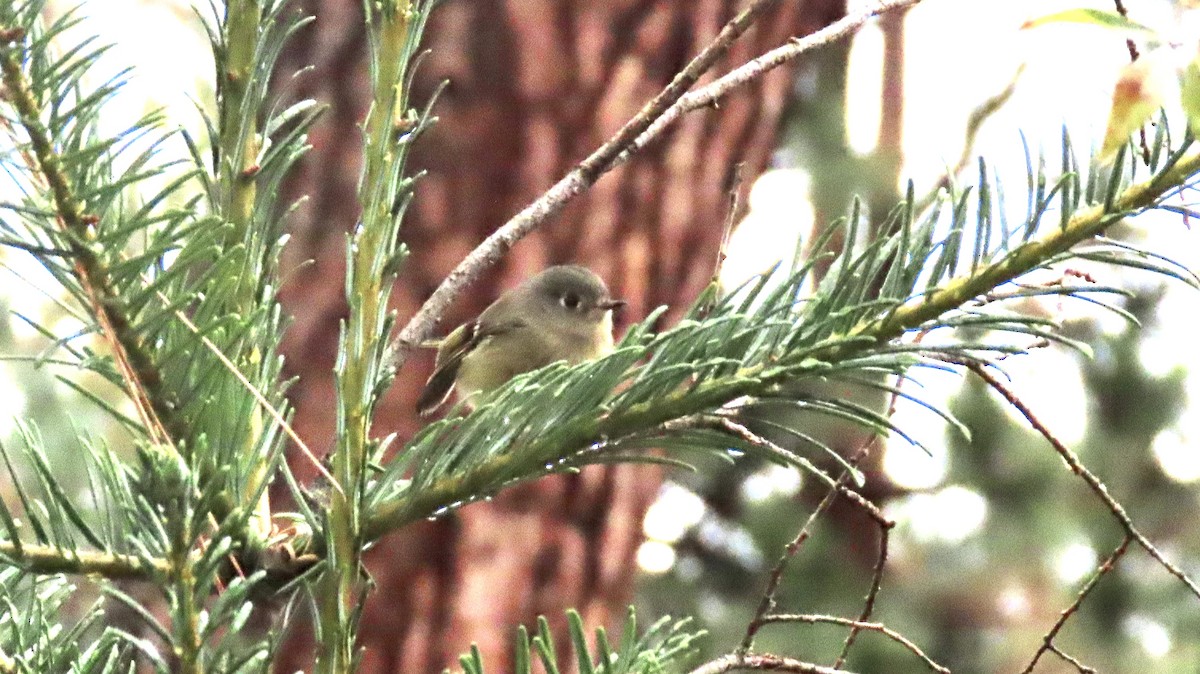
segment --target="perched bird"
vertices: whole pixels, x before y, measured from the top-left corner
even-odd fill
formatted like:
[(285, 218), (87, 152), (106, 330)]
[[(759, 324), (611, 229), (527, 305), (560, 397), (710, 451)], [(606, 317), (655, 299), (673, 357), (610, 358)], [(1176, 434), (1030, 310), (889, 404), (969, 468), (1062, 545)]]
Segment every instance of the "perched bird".
[(603, 280), (587, 268), (575, 264), (549, 267), (503, 294), (474, 320), (459, 327), (439, 342), (435, 368), (416, 403), (420, 416), (428, 416), (444, 403), (455, 387), (463, 400), (498, 387), (516, 375), (562, 360), (575, 364), (608, 353), (613, 347), (612, 312), (626, 303), (612, 298)]

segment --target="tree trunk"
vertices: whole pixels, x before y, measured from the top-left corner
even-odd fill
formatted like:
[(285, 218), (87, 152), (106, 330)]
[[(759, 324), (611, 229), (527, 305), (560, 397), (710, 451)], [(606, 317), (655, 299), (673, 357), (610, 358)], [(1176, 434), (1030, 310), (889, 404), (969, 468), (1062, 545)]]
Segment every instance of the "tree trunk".
[[(435, 109), (440, 121), (416, 146), (413, 168), (425, 170), (403, 232), (413, 252), (392, 295), (402, 323), (469, 250), (604, 140), (661, 88), (745, 4), (739, 0), (617, 0), (581, 3), (570, 0), (451, 0), (435, 10), (426, 45), (433, 51), (418, 69), (415, 100), (422, 103), (443, 78), (451, 83)], [(631, 596), (641, 519), (662, 477), (649, 467), (592, 468), (577, 476), (549, 479), (502, 493), (494, 502), (472, 505), (456, 515), (401, 531), (383, 539), (366, 557), (377, 587), (368, 600), (362, 631), (365, 674), (439, 672), (475, 641), (493, 671), (509, 670), (514, 627), (544, 612), (564, 640), (562, 609), (576, 606), (588, 623), (615, 626)], [(767, 166), (791, 76), (782, 68), (712, 110), (690, 114), (669, 136), (602, 180), (559, 218), (523, 241), (447, 315), (443, 331), (480, 310), (502, 289), (549, 263), (583, 262), (607, 279), (615, 294), (630, 301), (621, 323), (635, 321), (662, 303), (678, 316), (710, 278), (722, 235), (730, 177), (740, 161), (751, 178)], [(313, 151), (287, 188), (292, 196), (309, 195), (292, 217), (294, 239), (287, 252), (289, 269), (310, 258), (315, 262), (294, 272), (281, 292), (286, 309), (296, 317), (284, 343), (289, 375), (301, 377), (291, 392), (297, 429), (318, 455), (333, 445), (333, 370), (339, 322), (345, 319), (343, 234), (354, 224), (360, 138), (358, 127), (369, 101), (360, 0), (306, 0), (300, 4), (318, 20), (286, 47), (281, 73), (316, 65), (295, 87), (332, 107), (311, 137)], [(718, 64), (718, 73), (839, 17), (845, 4), (837, 0), (780, 3)], [(420, 354), (401, 373), (377, 415), (376, 434), (408, 437), (420, 426), (412, 407), (432, 360)], [(282, 651), (276, 672), (292, 672), (311, 664), (311, 634), (302, 628)], [(315, 473), (302, 459), (292, 461), (302, 479)]]

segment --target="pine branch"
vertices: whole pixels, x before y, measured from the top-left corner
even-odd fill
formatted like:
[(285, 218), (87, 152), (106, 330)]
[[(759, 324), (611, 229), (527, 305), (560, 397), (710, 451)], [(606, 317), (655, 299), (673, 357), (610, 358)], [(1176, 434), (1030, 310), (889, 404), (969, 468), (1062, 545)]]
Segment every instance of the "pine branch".
[[(255, 72), (255, 50), (259, 42), (259, 33), (263, 12), (262, 4), (254, 0), (233, 0), (226, 5), (226, 20), (222, 23), (226, 36), (218, 75), (220, 115), (218, 144), (219, 152), (218, 179), (223, 188), (221, 212), (232, 225), (225, 233), (225, 248), (243, 241), (252, 222), (257, 190), (255, 176), (258, 170), (256, 163), (261, 143), (257, 121), (257, 103), (261, 98), (249, 90), (254, 86), (263, 86)], [(241, 295), (238, 303), (243, 305), (253, 300), (252, 296)]]
[[(908, 347), (896, 341), (907, 332), (959, 324), (966, 319), (992, 329), (1017, 331), (1051, 339), (1061, 339), (1038, 320), (964, 313), (960, 318), (946, 317), (1001, 284), (1055, 260), (1125, 216), (1152, 207), (1200, 171), (1200, 154), (1177, 151), (1173, 160), (1149, 179), (1120, 190), (1117, 169), (1110, 176), (1110, 193), (1094, 206), (1080, 206), (1058, 226), (1037, 238), (1031, 237), (1048, 205), (1036, 207), (1024, 242), (1010, 249), (1006, 238), (996, 262), (986, 262), (987, 250), (974, 250), (973, 271), (938, 282), (958, 267), (960, 229), (954, 229), (935, 262), (925, 259), (936, 248), (931, 242), (917, 243), (932, 232), (932, 219), (919, 234), (906, 225), (895, 239), (874, 242), (856, 259), (845, 252), (819, 293), (804, 306), (809, 322), (776, 321), (768, 314), (792, 310), (785, 296), (762, 301), (767, 315), (719, 314), (701, 323), (684, 322), (683, 326), (654, 340), (647, 335), (652, 318), (631, 332), (617, 353), (596, 363), (519, 379), (467, 418), (428, 426), (380, 479), (362, 533), (368, 539), (483, 497), (507, 485), (580, 464), (566, 459), (660, 427), (673, 420), (715, 411), (743, 397), (768, 394), (775, 385), (795, 378), (880, 362), (899, 371), (918, 361), (922, 352), (935, 353), (933, 347)], [(865, 280), (880, 277), (885, 266), (890, 269), (879, 300), (856, 300)], [(758, 360), (754, 363), (701, 358), (703, 343), (720, 353)], [(927, 265), (934, 267), (927, 292), (914, 287)], [(994, 348), (965, 344), (950, 347), (969, 359), (971, 348)], [(608, 394), (631, 376), (635, 384), (620, 395)], [(789, 282), (783, 296), (799, 287), (799, 274)], [(965, 209), (956, 204), (954, 218), (965, 219)], [(661, 380), (661, 385), (636, 385), (652, 377)], [(1122, 261), (1114, 257), (1116, 263), (1145, 266), (1141, 260)], [(415, 469), (410, 482), (399, 479), (408, 469)], [(642, 357), (652, 358), (645, 367), (633, 368)], [(1061, 190), (1061, 199), (1083, 198)], [(843, 410), (853, 418), (862, 411)], [(914, 360), (895, 360), (906, 353)], [(853, 229), (845, 239), (855, 240)]]
[(41, 674), (49, 672), (70, 672), (82, 674), (104, 674), (128, 670), (133, 661), (144, 658), (143, 662), (154, 665), (154, 671), (164, 673), (170, 670), (149, 643), (120, 630), (103, 624), (104, 599), (81, 606), (78, 588), (63, 576), (33, 577), (18, 569), (0, 567), (0, 672), (7, 674)]
[[(864, 324), (850, 334), (877, 341), (890, 339), (937, 317), (1006, 282), (1014, 279), (1069, 251), (1072, 247), (1100, 234), (1119, 219), (1153, 206), (1170, 192), (1183, 185), (1200, 170), (1200, 153), (1193, 153), (1161, 171), (1149, 180), (1130, 186), (1109, 202), (1087, 207), (1073, 214), (1063, 227), (1054, 230), (1040, 238), (1024, 243), (1009, 255), (966, 276), (951, 281), (926, 296), (924, 300), (916, 305), (899, 307), (888, 316)], [(826, 357), (837, 359), (836, 350)]]
[[(69, 14), (45, 27), (39, 22), (42, 6), (37, 0), (0, 10), (0, 16), (23, 29), (9, 32), (0, 57), (8, 103), (28, 140), (18, 178), (26, 203), (0, 205), (17, 218), (0, 220), (0, 228), (35, 257), (76, 300), (95, 313), (84, 329), (113, 342), (118, 376), (107, 360), (39, 328), (80, 367), (124, 387), (144, 411), (138, 424), (76, 379), (63, 379), (133, 430), (141, 470), (136, 474), (97, 440), (82, 442), (93, 501), (80, 508), (68, 495), (36, 442), (26, 437), (27, 457), (37, 472), (27, 477), (10, 461), (7, 466), (23, 511), (18, 519), (1, 502), (6, 548), (14, 562), (38, 573), (83, 573), (118, 578), (147, 577), (163, 586), (170, 604), (170, 625), (156, 628), (178, 661), (159, 671), (205, 672), (219, 662), (241, 661), (250, 652), (261, 663), (274, 638), (248, 638), (234, 627), (268, 572), (248, 568), (248, 578), (230, 577), (240, 558), (256, 562), (270, 525), (270, 511), (253, 512), (282, 453), (284, 416), (276, 350), (283, 320), (275, 299), (283, 211), (274, 203), (279, 182), (307, 147), (304, 135), (320, 109), (304, 103), (264, 114), (268, 80), (282, 44), (304, 21), (284, 12), (285, 0), (259, 2), (227, 24), (232, 39), (214, 38), (214, 47), (234, 55), (232, 78), (239, 86), (223, 103), (218, 124), (206, 119), (218, 164), (209, 175), (196, 143), (181, 133), (196, 165), (175, 178), (153, 159), (167, 133), (138, 155), (131, 150), (153, 132), (150, 117), (113, 136), (98, 131), (102, 106), (120, 87), (120, 76), (95, 88), (89, 74), (103, 48), (72, 46), (60, 57), (57, 42), (75, 21)], [(161, 420), (150, 402), (174, 414)]]
[(0, 555), (28, 572), (43, 574), (63, 573), (85, 575), (97, 575), (113, 580), (125, 579), (162, 580), (171, 573), (171, 566), (166, 559), (81, 550), (63, 549), (53, 546), (5, 541), (0, 541)]
[[(691, 619), (673, 620), (669, 617), (660, 618), (640, 635), (635, 611), (632, 605), (627, 612), (620, 643), (614, 649), (604, 627), (596, 627), (593, 646), (589, 645), (584, 621), (577, 611), (568, 609), (567, 616), (571, 652), (560, 655), (548, 622), (543, 616), (538, 616), (538, 629), (532, 639), (524, 625), (519, 628), (516, 641), (512, 674), (531, 674), (534, 670), (533, 663), (537, 660), (546, 674), (560, 674), (571, 671), (611, 674), (664, 674), (675, 664), (695, 653), (697, 641), (707, 633), (695, 628)], [(477, 647), (473, 646), (470, 653), (459, 658), (464, 674), (485, 674), (487, 670)]]
[[(39, 432), (26, 424), (18, 426), (23, 441), (19, 448), (10, 448), (7, 443), (0, 443), (0, 458), (11, 479), (11, 490), (22, 510), (14, 512), (7, 503), (0, 501), (0, 524), (5, 540), (0, 540), (0, 554), (29, 572), (41, 574), (72, 573), (114, 578), (136, 578), (164, 581), (173, 568), (161, 551), (164, 547), (157, 535), (159, 513), (133, 489), (127, 472), (115, 455), (102, 446), (86, 445), (76, 448), (83, 456), (93, 502), (85, 505), (68, 496), (67, 490), (59, 481), (59, 471), (49, 462)], [(20, 465), (28, 469), (25, 476), (15, 468)]]
[(315, 590), (322, 647), (318, 654), (316, 671), (325, 674), (352, 672), (356, 649), (355, 643), (364, 581), (361, 570), (362, 538), (362, 504), (368, 463), (378, 459), (372, 447), (371, 424), (381, 393), (391, 384), (395, 371), (386, 342), (395, 320), (387, 303), (396, 273), (408, 253), (399, 240), (401, 220), (412, 197), (412, 178), (405, 175), (409, 147), (431, 121), (428, 107), (423, 115), (409, 108), (409, 69), (413, 64), (426, 20), (434, 4), (425, 0), (392, 0), (388, 2), (363, 2), (368, 31), (373, 102), (365, 124), (364, 168), (357, 195), (362, 206), (361, 222), (348, 242), (346, 292), (349, 314), (343, 326), (335, 372), (338, 389), (337, 412), (337, 446), (330, 458), (334, 479), (321, 541), (328, 556)]
[(141, 337), (133, 328), (123, 300), (114, 289), (108, 268), (104, 266), (97, 251), (92, 248), (94, 218), (85, 214), (81, 203), (76, 197), (62, 168), (62, 159), (55, 150), (47, 129), (40, 119), (41, 104), (35, 98), (22, 66), (22, 42), (26, 35), (23, 28), (0, 27), (0, 33), (6, 38), (0, 46), (0, 67), (8, 99), (16, 110), (31, 145), (38, 170), (50, 188), (57, 213), (64, 229), (64, 239), (78, 279), (88, 298), (91, 311), (104, 328), (104, 335), (108, 337), (130, 396), (136, 402), (148, 430), (155, 431), (157, 442), (168, 443), (185, 436), (185, 425), (177, 413), (175, 396), (165, 387), (158, 366)]

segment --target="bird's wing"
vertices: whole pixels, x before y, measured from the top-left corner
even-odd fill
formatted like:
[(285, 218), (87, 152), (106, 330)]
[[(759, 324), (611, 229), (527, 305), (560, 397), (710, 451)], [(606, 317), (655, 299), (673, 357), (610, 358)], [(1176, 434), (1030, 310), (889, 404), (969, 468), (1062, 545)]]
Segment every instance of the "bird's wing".
[(439, 345), (435, 369), (427, 381), (418, 399), (416, 407), (420, 417), (429, 416), (445, 402), (453, 389), (461, 365), (464, 359), (486, 339), (524, 326), (523, 322), (513, 321), (497, 324), (492, 324), (479, 319), (462, 325), (444, 338)]

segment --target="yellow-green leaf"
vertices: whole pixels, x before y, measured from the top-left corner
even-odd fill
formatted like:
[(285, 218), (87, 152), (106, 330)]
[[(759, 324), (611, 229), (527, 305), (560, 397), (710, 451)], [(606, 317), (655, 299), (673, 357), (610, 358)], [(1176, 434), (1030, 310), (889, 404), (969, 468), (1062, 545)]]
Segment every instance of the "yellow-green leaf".
[(1022, 29), (1028, 29), (1052, 23), (1080, 23), (1099, 26), (1128, 33), (1141, 33), (1154, 32), (1151, 28), (1130, 20), (1118, 13), (1093, 9), (1078, 8), (1058, 12), (1027, 21), (1023, 24)]
[(1179, 72), (1180, 86), (1180, 95), (1183, 109), (1187, 116), (1189, 127), (1192, 132), (1193, 136), (1200, 137), (1200, 55), (1185, 67)]
[(1133, 132), (1137, 129), (1159, 108), (1162, 96), (1155, 80), (1150, 59), (1140, 59), (1124, 67), (1114, 88), (1111, 108), (1100, 154), (1100, 162), (1105, 163), (1111, 161)]

